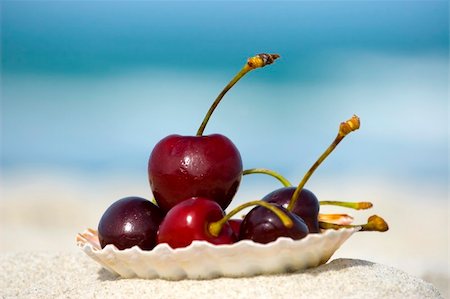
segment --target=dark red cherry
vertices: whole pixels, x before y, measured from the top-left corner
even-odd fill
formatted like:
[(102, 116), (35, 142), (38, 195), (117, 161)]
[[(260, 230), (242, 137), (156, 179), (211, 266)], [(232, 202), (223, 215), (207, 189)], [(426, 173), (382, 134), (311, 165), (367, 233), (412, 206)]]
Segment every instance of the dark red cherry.
[(239, 237), (240, 240), (249, 239), (255, 242), (265, 244), (274, 241), (280, 237), (288, 237), (297, 240), (304, 238), (309, 233), (308, 228), (304, 221), (297, 215), (288, 211), (282, 207), (279, 208), (292, 220), (293, 224), (291, 227), (286, 227), (282, 222), (278, 216), (268, 209), (261, 207), (255, 207), (246, 215), (241, 225)]
[(222, 219), (225, 214), (218, 203), (209, 199), (203, 198), (191, 198), (180, 202), (169, 211), (160, 225), (157, 237), (157, 243), (167, 243), (170, 247), (175, 248), (185, 247), (189, 245), (195, 240), (203, 240), (217, 245), (222, 244), (231, 244), (235, 242), (236, 238), (229, 223), (224, 223), (220, 230), (218, 236), (214, 236), (210, 230), (209, 225)]
[(149, 180), (153, 194), (159, 206), (162, 210), (167, 211), (178, 203), (188, 198), (195, 197), (203, 197), (213, 199), (224, 209), (228, 206), (238, 189), (242, 175), (242, 162), (240, 154), (237, 148), (227, 137), (217, 134), (203, 136), (189, 136), (171, 135), (163, 139), (156, 145), (151, 154), (148, 165)]
[(248, 59), (245, 65), (221, 91), (208, 110), (195, 136), (187, 136), (171, 135), (163, 139), (156, 145), (149, 158), (148, 169), (149, 180), (152, 191), (158, 204), (163, 210), (167, 211), (181, 201), (191, 197), (206, 197), (214, 200), (224, 209), (228, 207), (239, 186), (242, 174), (242, 163), (240, 154), (234, 144), (225, 136), (216, 134), (205, 136), (203, 134), (206, 126), (212, 114), (224, 96), (244, 75), (253, 70), (271, 64), (281, 56), (277, 54), (262, 53)]
[[(320, 232), (318, 217), (320, 206), (319, 202), (317, 198), (312, 192), (308, 190), (303, 188), (300, 193), (299, 197), (294, 206), (292, 212), (301, 217), (307, 225), (310, 233), (316, 233)], [(285, 208), (287, 208), (294, 192), (295, 192), (296, 188), (294, 187), (283, 187), (272, 192), (267, 195), (263, 198), (263, 201), (276, 204)]]
[(127, 197), (114, 202), (104, 213), (98, 225), (98, 234), (100, 243), (102, 248), (109, 244), (113, 244), (120, 250), (137, 246), (144, 250), (151, 250), (156, 244), (156, 236), (159, 226), (165, 214), (156, 206), (146, 199), (138, 197)]

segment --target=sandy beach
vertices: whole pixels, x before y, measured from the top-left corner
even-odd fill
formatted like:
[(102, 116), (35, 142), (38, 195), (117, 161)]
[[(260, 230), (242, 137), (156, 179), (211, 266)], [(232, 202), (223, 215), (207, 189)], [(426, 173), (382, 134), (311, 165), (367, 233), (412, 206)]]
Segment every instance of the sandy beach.
[[(75, 240), (76, 234), (89, 227), (96, 228), (103, 211), (116, 199), (132, 194), (149, 197), (145, 181), (112, 176), (106, 180), (81, 179), (75, 176), (31, 175), (16, 177), (12, 176), (2, 180), (2, 191), (0, 203), (0, 261), (3, 275), (2, 280), (2, 295), (7, 298), (24, 297), (102, 297), (113, 294), (132, 297), (150, 286), (159, 290), (169, 288), (172, 293), (158, 293), (173, 296), (181, 295), (183, 288), (191, 288), (208, 292), (208, 282), (177, 282), (130, 280), (117, 280), (77, 248)], [(427, 195), (436, 198), (447, 196), (431, 186), (392, 185), (382, 180), (371, 180), (369, 185), (365, 179), (339, 190), (339, 196), (346, 198), (373, 199), (374, 207), (368, 211), (351, 211), (334, 207), (324, 207), (324, 211), (347, 212), (355, 216), (355, 223), (364, 222), (370, 214), (382, 215), (389, 222), (390, 230), (386, 233), (356, 233), (333, 256), (330, 264), (298, 274), (278, 277), (283, 283), (302, 285), (296, 294), (301, 298), (313, 297), (324, 298), (338, 290), (342, 292), (339, 297), (356, 298), (363, 296), (368, 298), (387, 297), (395, 298), (413, 291), (418, 292), (417, 298), (437, 298), (439, 294), (448, 299), (449, 272), (448, 249), (448, 206), (446, 200), (433, 200), (433, 206), (417, 199)], [(221, 279), (214, 282), (227, 289), (231, 286), (247, 290), (242, 296), (260, 296), (259, 289), (251, 287), (255, 283), (261, 283), (269, 278), (261, 277), (251, 280), (233, 280)], [(321, 191), (320, 198), (336, 198), (335, 186), (346, 186), (343, 182), (323, 180), (309, 188)], [(366, 286), (358, 285), (346, 288), (346, 283), (357, 278), (364, 269), (373, 271), (374, 277), (368, 278)], [(238, 195), (239, 199), (260, 196), (259, 192), (243, 189)], [(309, 283), (314, 280), (314, 286), (326, 285), (331, 288), (318, 294)], [(394, 290), (392, 285), (399, 283), (398, 279), (405, 281), (405, 276), (409, 282), (401, 285), (402, 290)], [(36, 282), (26, 289), (19, 283)], [(268, 294), (276, 295), (270, 291), (278, 288), (268, 285)], [(389, 274), (392, 278), (379, 280)], [(197, 293), (205, 296), (216, 293)], [(357, 259), (356, 266), (350, 261)], [(332, 278), (335, 283), (327, 283)], [(371, 293), (362, 293), (371, 289)], [(146, 294), (155, 294), (148, 290)]]
[(15, 270), (11, 273), (2, 271), (0, 275), (0, 285), (3, 298), (141, 298), (145, 297), (156, 298), (299, 298), (442, 298), (437, 289), (420, 279), (393, 268), (360, 260), (340, 259), (319, 267), (297, 273), (234, 279), (230, 278), (221, 278), (210, 280), (185, 280), (179, 281), (128, 279), (119, 279), (89, 260), (80, 253), (40, 253), (30, 254), (0, 254), (2, 270)]

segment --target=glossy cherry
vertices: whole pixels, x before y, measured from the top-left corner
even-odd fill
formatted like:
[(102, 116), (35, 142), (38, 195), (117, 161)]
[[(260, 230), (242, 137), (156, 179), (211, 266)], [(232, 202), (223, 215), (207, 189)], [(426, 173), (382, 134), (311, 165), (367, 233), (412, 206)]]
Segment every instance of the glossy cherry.
[(151, 154), (148, 165), (149, 180), (153, 194), (158, 204), (163, 210), (167, 211), (181, 201), (191, 197), (204, 197), (214, 199), (224, 209), (229, 205), (239, 186), (242, 176), (242, 162), (240, 154), (237, 148), (227, 137), (217, 134), (205, 136), (189, 136), (171, 135), (163, 139), (156, 145)]
[(240, 240), (249, 239), (255, 242), (265, 244), (274, 241), (280, 237), (288, 237), (297, 240), (304, 238), (309, 232), (308, 228), (304, 221), (297, 215), (288, 211), (287, 209), (280, 207), (279, 209), (292, 221), (293, 225), (289, 227), (283, 224), (279, 217), (269, 210), (263, 207), (255, 207), (246, 215), (241, 225), (239, 237)]
[[(299, 198), (295, 203), (291, 211), (302, 218), (308, 227), (310, 233), (316, 233), (320, 232), (319, 222), (318, 218), (320, 206), (317, 198), (312, 192), (308, 190), (303, 188), (300, 193)], [(297, 188), (294, 187), (285, 187), (276, 190), (272, 192), (265, 196), (262, 200), (270, 203), (274, 203), (279, 205), (287, 209), (291, 200), (292, 196)]]
[(239, 152), (235, 146), (227, 137), (217, 134), (204, 136), (203, 132), (213, 112), (227, 91), (246, 74), (254, 69), (263, 67), (272, 63), (280, 56), (276, 54), (259, 54), (248, 59), (246, 64), (225, 87), (217, 97), (209, 109), (198, 130), (196, 136), (189, 136), (171, 135), (161, 140), (154, 148), (149, 158), (148, 169), (149, 182), (156, 201), (163, 210), (167, 211), (181, 201), (193, 197), (206, 197), (218, 202), (223, 210), (228, 206), (238, 189), (242, 175), (242, 161)]
[(221, 220), (225, 215), (220, 205), (216, 202), (206, 198), (190, 198), (180, 202), (169, 211), (160, 225), (157, 237), (157, 243), (167, 243), (170, 247), (175, 248), (185, 247), (189, 245), (195, 240), (204, 240), (216, 245), (223, 244), (231, 244), (235, 242), (236, 238), (230, 225), (226, 222), (222, 227), (217, 237), (209, 231), (209, 224)]
[(105, 211), (98, 225), (98, 234), (100, 243), (102, 248), (109, 244), (113, 244), (120, 250), (137, 246), (144, 250), (150, 250), (156, 245), (156, 235), (160, 224), (164, 216), (163, 212), (159, 208), (149, 201), (143, 198), (137, 197), (126, 197), (115, 202)]

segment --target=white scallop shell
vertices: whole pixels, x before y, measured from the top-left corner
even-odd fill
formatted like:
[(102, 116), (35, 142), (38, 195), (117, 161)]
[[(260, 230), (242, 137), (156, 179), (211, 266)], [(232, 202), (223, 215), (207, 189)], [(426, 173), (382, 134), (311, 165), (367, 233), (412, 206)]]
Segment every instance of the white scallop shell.
[(194, 241), (189, 247), (173, 249), (166, 244), (160, 244), (150, 251), (145, 251), (136, 246), (130, 249), (118, 250), (114, 245), (108, 245), (101, 250), (96, 230), (89, 229), (77, 236), (77, 245), (89, 256), (111, 272), (125, 278), (130, 278), (134, 277), (150, 279), (160, 278), (169, 280), (192, 279), (210, 279), (218, 277), (245, 277), (263, 274), (273, 274), (297, 271), (326, 263), (338, 248), (354, 233), (360, 228), (346, 228), (337, 230), (326, 230), (319, 234), (310, 234), (302, 240), (293, 240), (289, 238), (280, 238), (270, 244), (261, 244), (248, 240), (240, 241), (231, 245), (216, 245), (203, 241)]

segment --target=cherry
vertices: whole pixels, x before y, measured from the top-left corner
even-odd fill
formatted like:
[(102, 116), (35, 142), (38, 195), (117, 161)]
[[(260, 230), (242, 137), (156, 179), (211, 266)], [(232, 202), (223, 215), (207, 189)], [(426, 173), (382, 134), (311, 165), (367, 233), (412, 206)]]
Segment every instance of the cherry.
[(157, 237), (157, 243), (167, 243), (170, 247), (175, 248), (185, 247), (191, 244), (195, 240), (200, 240), (209, 242), (216, 245), (223, 244), (233, 244), (237, 239), (229, 222), (230, 218), (243, 209), (249, 206), (258, 204), (272, 210), (275, 215), (281, 219), (280, 223), (286, 226), (292, 226), (292, 221), (281, 212), (277, 207), (262, 201), (252, 201), (244, 204), (234, 209), (226, 215), (217, 202), (206, 198), (195, 197), (182, 201), (173, 207), (168, 213), (160, 225)]
[(292, 221), (293, 225), (289, 227), (283, 224), (280, 220), (280, 218), (271, 211), (262, 207), (254, 207), (245, 217), (241, 225), (239, 237), (240, 240), (249, 239), (254, 241), (254, 242), (266, 244), (276, 240), (280, 237), (288, 237), (297, 240), (304, 238), (309, 232), (308, 228), (304, 221), (297, 215), (288, 211), (288, 210), (282, 207), (278, 208)]
[[(339, 206), (358, 210), (371, 208), (373, 203), (367, 202), (354, 202), (332, 201), (318, 201), (317, 197), (312, 192), (307, 189), (303, 188), (300, 194), (300, 196), (292, 210), (292, 211), (303, 219), (307, 225), (310, 233), (319, 233), (320, 231), (319, 221), (329, 222), (339, 224), (350, 224), (353, 220), (352, 216), (345, 214), (319, 214), (320, 206), (323, 205), (328, 205)], [(267, 202), (276, 204), (281, 206), (287, 208), (294, 192), (296, 188), (292, 187), (283, 187), (285, 188), (280, 188), (266, 195), (262, 200)]]
[[(347, 214), (318, 214), (318, 218), (316, 215), (319, 211), (321, 205), (328, 205), (339, 206), (358, 210), (371, 208), (373, 203), (367, 202), (355, 202), (333, 201), (321, 201), (317, 202), (317, 199), (313, 193), (305, 188), (300, 193), (300, 197), (308, 196), (309, 200), (301, 200), (302, 204), (307, 206), (303, 209), (299, 208), (297, 200), (296, 205), (293, 209), (293, 212), (299, 215), (305, 222), (308, 226), (310, 233), (320, 232), (319, 225), (320, 221), (334, 224), (347, 225), (351, 224), (353, 220), (353, 217)], [(277, 204), (287, 208), (293, 194), (288, 190), (292, 188), (292, 184), (282, 175), (272, 170), (263, 168), (251, 168), (243, 171), (243, 175), (254, 174), (265, 174), (273, 177), (279, 181), (286, 188), (281, 188), (274, 191), (264, 197), (263, 200), (268, 202)], [(239, 219), (231, 219), (230, 223), (235, 231), (239, 230), (240, 224), (242, 221)], [(312, 214), (308, 217), (307, 213)], [(297, 212), (300, 210), (304, 212)]]
[[(243, 171), (243, 175), (254, 174), (265, 174), (273, 177), (283, 184), (284, 187), (274, 191), (265, 196), (262, 200), (271, 203), (287, 208), (291, 200), (293, 194), (296, 188), (282, 175), (272, 170), (264, 168), (251, 168)], [(319, 202), (313, 193), (309, 190), (303, 189), (300, 196), (302, 198), (301, 202), (302, 206), (301, 207), (297, 204), (292, 210), (292, 212), (300, 216), (307, 225), (310, 233), (316, 233), (320, 231), (318, 220), (319, 206)]]
[(225, 224), (222, 228), (218, 236), (214, 236), (208, 229), (208, 224), (219, 220), (224, 217), (224, 212), (218, 203), (206, 198), (194, 197), (189, 199), (182, 201), (173, 207), (167, 214), (160, 226), (157, 236), (157, 243), (167, 243), (170, 247), (175, 248), (185, 247), (191, 244), (195, 240), (200, 240), (207, 241), (213, 244), (233, 244), (236, 240), (235, 236), (229, 224)]
[(276, 54), (259, 54), (249, 59), (241, 70), (228, 84), (218, 96), (211, 106), (203, 120), (195, 136), (189, 136), (171, 135), (161, 140), (154, 148), (149, 158), (148, 169), (149, 182), (156, 201), (163, 210), (167, 211), (181, 201), (193, 197), (204, 197), (216, 200), (223, 209), (228, 206), (238, 189), (242, 175), (242, 161), (239, 152), (233, 143), (226, 137), (218, 134), (203, 136), (204, 130), (213, 112), (227, 91), (246, 74), (252, 70), (271, 64), (280, 56)]
[(137, 246), (144, 250), (150, 250), (156, 245), (156, 235), (160, 224), (164, 216), (163, 212), (156, 206), (146, 199), (138, 197), (126, 197), (114, 202), (104, 213), (98, 225), (98, 234), (100, 243), (102, 248), (109, 244), (115, 245), (120, 250)]
[(148, 166), (149, 178), (153, 194), (159, 206), (166, 211), (184, 199), (192, 197), (200, 197), (213, 198), (224, 209), (228, 206), (239, 187), (242, 175), (242, 161), (238, 150), (235, 146), (227, 137), (217, 134), (206, 136), (188, 136), (170, 135), (159, 142), (152, 151)]
[[(308, 190), (303, 188), (300, 193), (299, 198), (294, 206), (291, 211), (302, 218), (308, 227), (310, 233), (316, 233), (320, 232), (318, 217), (320, 207), (319, 202), (317, 198), (312, 192)], [(293, 195), (296, 189), (295, 187), (285, 187), (276, 190), (272, 192), (265, 196), (262, 200), (267, 202), (276, 204), (283, 207), (287, 209)]]

